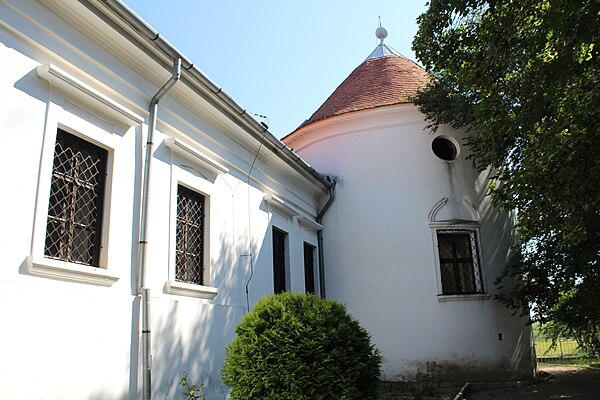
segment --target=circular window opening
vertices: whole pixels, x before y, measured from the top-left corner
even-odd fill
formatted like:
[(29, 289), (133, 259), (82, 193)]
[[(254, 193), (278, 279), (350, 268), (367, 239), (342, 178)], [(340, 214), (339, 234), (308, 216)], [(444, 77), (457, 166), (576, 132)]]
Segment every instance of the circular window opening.
[(443, 160), (448, 161), (454, 160), (458, 156), (458, 151), (457, 147), (450, 139), (443, 137), (436, 137), (432, 142), (432, 150), (436, 156)]

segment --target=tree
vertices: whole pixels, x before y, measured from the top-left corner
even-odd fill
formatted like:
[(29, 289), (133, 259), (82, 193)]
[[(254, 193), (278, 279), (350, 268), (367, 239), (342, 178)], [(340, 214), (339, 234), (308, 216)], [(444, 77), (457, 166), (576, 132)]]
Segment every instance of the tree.
[(567, 330), (587, 330), (600, 344), (600, 113), (600, 0), (432, 0), (427, 11), (418, 18), (419, 30), (412, 44), (416, 54), (432, 78), (426, 88), (414, 99), (434, 130), (442, 123), (469, 132), (467, 142), (477, 167), (495, 170), (496, 183), (490, 187), (490, 195), (497, 206), (516, 211), (517, 227), (520, 239), (513, 249), (514, 256), (497, 282), (502, 290), (497, 298), (509, 307), (528, 313), (531, 307), (531, 319), (542, 322), (556, 321)]

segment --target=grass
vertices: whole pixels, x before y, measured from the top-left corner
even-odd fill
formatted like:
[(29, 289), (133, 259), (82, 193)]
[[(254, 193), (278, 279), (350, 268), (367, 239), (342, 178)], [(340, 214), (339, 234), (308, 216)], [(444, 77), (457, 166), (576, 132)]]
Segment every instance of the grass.
[(593, 359), (577, 358), (572, 359), (562, 359), (546, 360), (538, 364), (538, 366), (549, 365), (560, 365), (585, 366), (595, 368), (600, 368), (600, 359)]
[(544, 340), (536, 339), (535, 343), (535, 347), (536, 353), (538, 357), (559, 357), (567, 355), (570, 356), (582, 356), (583, 352), (579, 349), (576, 341), (572, 339), (563, 339), (557, 342), (555, 347), (552, 346), (552, 340)]
[(547, 338), (541, 330), (539, 323), (534, 323), (532, 327), (535, 344), (535, 349), (537, 357), (545, 360), (548, 359), (576, 358), (580, 358), (584, 356), (583, 351), (580, 350), (576, 341), (572, 338), (562, 338), (556, 342), (556, 346), (551, 339)]

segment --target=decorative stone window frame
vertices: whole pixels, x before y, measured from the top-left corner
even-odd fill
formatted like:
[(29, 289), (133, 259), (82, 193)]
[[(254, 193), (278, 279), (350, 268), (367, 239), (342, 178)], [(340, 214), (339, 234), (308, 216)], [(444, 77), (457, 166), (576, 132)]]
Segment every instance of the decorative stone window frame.
[[(263, 246), (268, 249), (270, 256), (270, 267), (271, 281), (274, 285), (275, 279), (274, 260), (273, 255), (274, 245), (273, 230), (275, 229), (285, 234), (284, 272), (285, 280), (285, 291), (294, 290), (297, 276), (297, 272), (296, 268), (300, 268), (300, 263), (294, 263), (299, 259), (293, 257), (298, 257), (302, 254), (301, 251), (302, 236), (298, 226), (295, 222), (296, 217), (301, 213), (284, 198), (267, 194), (262, 197), (269, 207), (269, 220), (268, 229)], [(275, 286), (272, 286), (273, 291)]]
[[(483, 300), (491, 298), (489, 294), (485, 292), (486, 288), (484, 284), (485, 280), (485, 269), (482, 262), (483, 258), (479, 230), (480, 226), (478, 213), (467, 198), (463, 199), (463, 204), (472, 216), (473, 220), (468, 221), (464, 220), (438, 220), (437, 216), (439, 212), (448, 202), (448, 198), (443, 198), (432, 207), (429, 216), (429, 227), (432, 235), (434, 265), (437, 288), (437, 297), (438, 302), (457, 301)], [(483, 293), (464, 294), (443, 294), (441, 269), (438, 246), (438, 231), (443, 231), (445, 230), (461, 230), (474, 232), (475, 244), (478, 254), (481, 285), (483, 289)]]
[[(270, 229), (271, 243), (272, 259), (273, 281), (273, 287), (274, 293), (286, 292), (291, 290), (291, 281), (290, 248), (291, 244), (290, 243), (291, 239), (289, 230), (283, 229), (281, 225), (275, 224), (271, 224)], [(283, 287), (281, 291), (277, 291), (275, 275), (276, 266), (275, 263), (275, 235), (277, 234), (282, 238), (284, 243), (283, 262), (283, 267), (282, 271), (283, 275)]]
[[(302, 253), (303, 267), (305, 267), (305, 257), (304, 253), (305, 249), (305, 245), (309, 245), (314, 248), (313, 259), (314, 290), (316, 295), (320, 295), (320, 282), (319, 269), (318, 248), (317, 231), (324, 229), (323, 225), (317, 222), (314, 218), (303, 215), (298, 215), (293, 218), (299, 223), (302, 230), (301, 234), (302, 244)], [(303, 268), (304, 274), (306, 273)]]
[[(211, 258), (211, 218), (212, 201), (215, 192), (214, 183), (217, 176), (228, 173), (229, 169), (217, 162), (196, 146), (192, 146), (179, 139), (169, 138), (164, 140), (165, 147), (171, 151), (171, 171), (169, 233), (169, 248), (168, 277), (163, 290), (168, 294), (205, 299), (213, 299), (217, 296), (219, 291), (217, 287), (213, 286)], [(204, 238), (204, 247), (203, 252), (204, 260), (203, 285), (181, 282), (176, 280), (177, 207), (177, 195), (179, 186), (183, 186), (204, 196), (205, 200)]]
[[(109, 265), (109, 239), (111, 216), (110, 210), (114, 194), (112, 181), (115, 155), (118, 147), (120, 137), (115, 133), (118, 128), (125, 131), (132, 127), (143, 123), (144, 118), (80, 79), (51, 64), (44, 64), (36, 68), (37, 76), (49, 84), (49, 94), (39, 171), (38, 187), (31, 250), (26, 260), (24, 273), (40, 277), (101, 286), (111, 286), (120, 279), (120, 275)], [(48, 258), (44, 256), (48, 213), (48, 201), (50, 193), (55, 146), (58, 128), (108, 151), (103, 208), (102, 228), (99, 263), (98, 267), (85, 265)], [(85, 77), (89, 82), (94, 80), (90, 77)]]
[[(298, 277), (297, 268), (302, 268), (302, 273), (304, 273), (304, 258), (303, 254), (304, 250), (303, 243), (305, 242), (318, 249), (316, 235), (317, 231), (323, 229), (323, 225), (317, 222), (314, 217), (307, 214), (298, 206), (283, 196), (272, 192), (263, 193), (263, 200), (268, 207), (268, 211), (270, 215), (270, 220), (269, 229), (271, 229), (270, 237), (271, 241), (271, 247), (273, 247), (273, 228), (286, 234), (285, 241), (285, 264), (284, 268), (285, 282), (285, 290), (298, 290), (299, 286), (296, 280)], [(318, 259), (314, 259), (315, 275), (315, 291), (317, 292), (320, 285), (318, 270)], [(299, 256), (303, 263), (295, 263)]]

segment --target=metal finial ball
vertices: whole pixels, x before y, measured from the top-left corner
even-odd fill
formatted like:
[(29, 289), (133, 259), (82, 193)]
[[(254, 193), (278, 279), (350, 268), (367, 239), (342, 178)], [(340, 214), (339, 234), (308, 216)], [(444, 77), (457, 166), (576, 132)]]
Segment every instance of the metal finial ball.
[(388, 33), (386, 29), (382, 27), (378, 27), (375, 33), (377, 38), (381, 40), (383, 40), (388, 37)]

